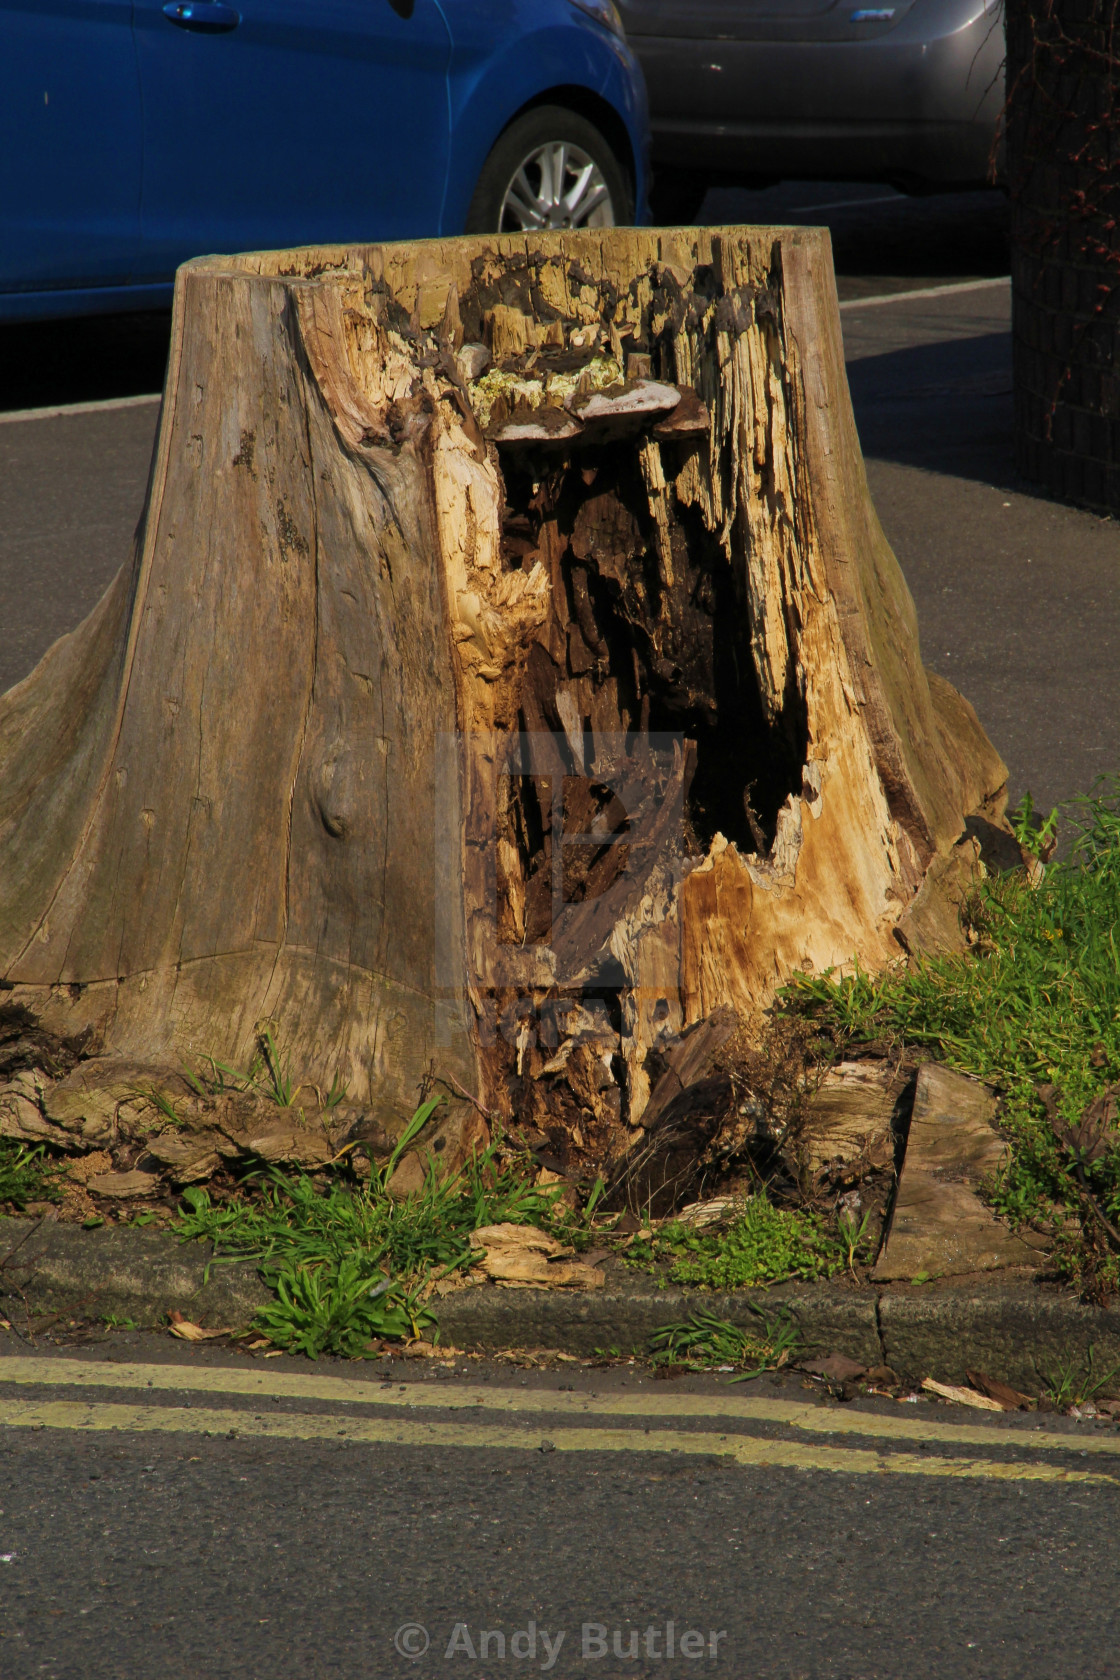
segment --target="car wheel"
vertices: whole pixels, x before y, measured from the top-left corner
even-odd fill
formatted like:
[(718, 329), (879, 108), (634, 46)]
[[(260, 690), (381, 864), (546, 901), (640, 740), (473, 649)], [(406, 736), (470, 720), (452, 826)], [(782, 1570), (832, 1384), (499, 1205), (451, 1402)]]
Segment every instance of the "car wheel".
[(602, 133), (582, 116), (561, 107), (541, 106), (512, 121), (491, 151), (479, 178), (466, 220), (466, 233), (531, 232), (549, 229), (609, 227), (633, 221), (632, 194), (626, 173)]

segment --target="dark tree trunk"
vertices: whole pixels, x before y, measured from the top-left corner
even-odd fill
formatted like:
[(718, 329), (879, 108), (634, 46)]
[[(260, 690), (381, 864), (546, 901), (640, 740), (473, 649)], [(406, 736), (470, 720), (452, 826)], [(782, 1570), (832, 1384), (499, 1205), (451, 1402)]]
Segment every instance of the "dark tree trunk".
[(1016, 462), (1020, 473), (1055, 497), (1103, 511), (1120, 511), (1120, 48), (1117, 0), (1007, 0), (1007, 168), (1011, 207)]

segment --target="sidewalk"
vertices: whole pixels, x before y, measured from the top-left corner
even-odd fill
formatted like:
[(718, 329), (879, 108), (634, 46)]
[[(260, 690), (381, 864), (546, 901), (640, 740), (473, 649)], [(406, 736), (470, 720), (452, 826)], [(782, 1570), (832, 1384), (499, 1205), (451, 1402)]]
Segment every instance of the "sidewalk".
[(924, 659), (968, 696), (1009, 767), (1013, 801), (1028, 787), (1043, 807), (1088, 789), (1095, 776), (1120, 767), (1120, 524), (1016, 490), (1012, 446), (1010, 286), (985, 284), (974, 290), (921, 299), (905, 297), (876, 307), (844, 306), (842, 316), (851, 391), (875, 504), (916, 600)]

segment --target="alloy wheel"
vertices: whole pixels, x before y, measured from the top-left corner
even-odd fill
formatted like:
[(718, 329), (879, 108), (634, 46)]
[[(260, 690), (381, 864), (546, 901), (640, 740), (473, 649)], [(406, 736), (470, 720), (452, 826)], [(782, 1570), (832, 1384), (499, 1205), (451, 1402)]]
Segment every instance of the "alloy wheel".
[(538, 147), (519, 165), (503, 195), (498, 231), (509, 232), (580, 227), (614, 227), (615, 217), (610, 191), (600, 167), (590, 155), (571, 143), (556, 141)]

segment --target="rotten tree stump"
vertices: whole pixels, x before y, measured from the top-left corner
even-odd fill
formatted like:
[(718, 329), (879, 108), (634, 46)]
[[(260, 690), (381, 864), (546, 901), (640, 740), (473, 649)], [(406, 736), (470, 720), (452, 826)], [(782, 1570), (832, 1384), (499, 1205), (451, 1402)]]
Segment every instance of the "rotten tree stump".
[(999, 820), (1005, 771), (966, 701), (921, 664), (913, 603), (870, 501), (849, 401), (827, 232), (753, 228), (508, 237), (199, 260), (180, 270), (160, 432), (134, 555), (88, 620), (0, 702), (0, 976), (43, 1028), (99, 1053), (167, 1065), (211, 1055), (243, 1065), (266, 1023), (306, 1081), (346, 1080), (349, 1097), (398, 1127), (430, 1069), (490, 1113), (520, 1122), (562, 1171), (616, 1161), (639, 1139), (651, 1089), (702, 1056), (673, 1050), (684, 1030), (724, 1009), (756, 1017), (792, 970), (887, 959), (951, 935), (962, 884), (977, 865), (976, 825)]

